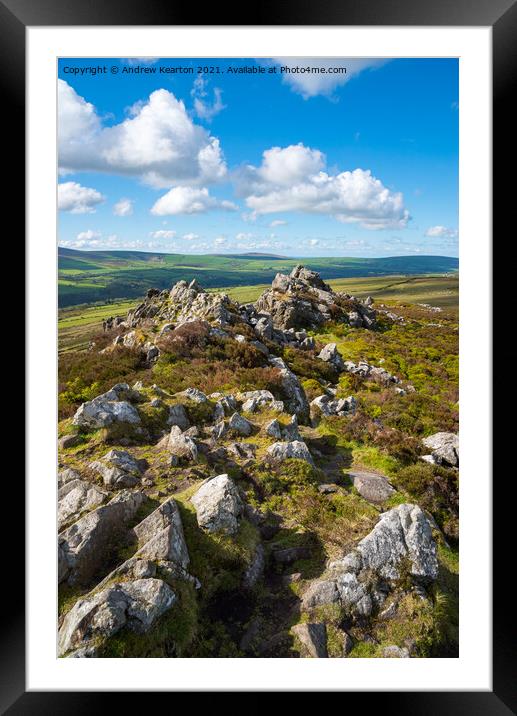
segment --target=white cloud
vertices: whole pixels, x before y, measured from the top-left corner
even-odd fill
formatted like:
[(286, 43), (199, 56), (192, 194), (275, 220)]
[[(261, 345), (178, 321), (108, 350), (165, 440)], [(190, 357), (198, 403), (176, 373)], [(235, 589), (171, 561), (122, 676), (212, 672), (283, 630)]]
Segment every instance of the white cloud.
[(235, 235), (235, 239), (238, 241), (248, 241), (252, 239), (253, 238), (253, 234), (252, 233), (248, 233), (240, 232)]
[(102, 235), (100, 232), (89, 229), (78, 233), (76, 237), (76, 241), (90, 241), (100, 239)]
[(157, 239), (171, 239), (175, 237), (176, 233), (175, 231), (171, 230), (156, 230), (158, 231), (150, 232), (149, 236), (152, 238)]
[(280, 226), (283, 226), (288, 224), (288, 222), (284, 220), (274, 220), (268, 225), (272, 228)]
[(157, 200), (151, 209), (151, 213), (155, 215), (165, 215), (192, 214), (203, 213), (211, 209), (217, 208), (231, 211), (237, 208), (233, 203), (225, 200), (220, 201), (210, 195), (207, 188), (197, 188), (186, 186), (176, 186), (170, 190), (164, 195)]
[(94, 106), (78, 95), (66, 81), (58, 80), (58, 124), (59, 158), (61, 171), (101, 171), (141, 177), (146, 183), (159, 188), (176, 184), (191, 185), (216, 182), (225, 177), (227, 170), (218, 139), (212, 136), (202, 127), (193, 123), (187, 113), (183, 102), (165, 89), (154, 90), (145, 102), (137, 102), (131, 109), (131, 115), (120, 123), (112, 126), (103, 126)]
[(319, 244), (319, 240), (317, 239), (310, 239), (308, 243), (312, 246), (315, 246)]
[(227, 242), (227, 238), (224, 236), (219, 236), (214, 239), (214, 244), (219, 246), (221, 245), (225, 245)]
[(94, 213), (96, 206), (104, 201), (105, 197), (95, 189), (82, 186), (78, 183), (70, 181), (58, 184), (58, 209), (75, 214)]
[(299, 144), (283, 148), (275, 147), (263, 153), (263, 161), (260, 167), (246, 166), (236, 174), (237, 191), (246, 198), (246, 203), (255, 215), (286, 212), (300, 212), (330, 215), (344, 223), (358, 223), (366, 229), (404, 228), (409, 220), (409, 212), (405, 208), (402, 194), (388, 189), (369, 170), (357, 169), (333, 175), (323, 171), (326, 157), (320, 152)]
[[(291, 86), (294, 91), (300, 94), (306, 99), (319, 95), (330, 96), (337, 87), (343, 85), (363, 71), (380, 67), (388, 61), (384, 59), (314, 58), (295, 58), (291, 57), (285, 58), (277, 57), (272, 60), (277, 65), (291, 68), (295, 71), (282, 73), (283, 81)], [(324, 69), (324, 72), (318, 72), (319, 69)], [(344, 68), (347, 72), (341, 72)], [(341, 70), (336, 72), (334, 69)]]
[(425, 237), (438, 238), (456, 238), (458, 235), (458, 230), (450, 228), (440, 225), (436, 225), (428, 228), (425, 233)]
[(194, 102), (194, 110), (196, 115), (201, 119), (209, 121), (226, 107), (222, 101), (222, 90), (216, 87), (213, 91), (214, 98), (211, 104), (208, 99), (209, 95), (206, 89), (208, 82), (201, 75), (195, 79), (191, 93)]
[(122, 198), (113, 206), (113, 213), (118, 216), (123, 217), (132, 215), (133, 211), (133, 204), (132, 200), (126, 198)]
[(199, 239), (201, 237), (200, 236), (194, 233), (187, 233), (182, 236), (182, 239), (189, 241), (195, 241)]

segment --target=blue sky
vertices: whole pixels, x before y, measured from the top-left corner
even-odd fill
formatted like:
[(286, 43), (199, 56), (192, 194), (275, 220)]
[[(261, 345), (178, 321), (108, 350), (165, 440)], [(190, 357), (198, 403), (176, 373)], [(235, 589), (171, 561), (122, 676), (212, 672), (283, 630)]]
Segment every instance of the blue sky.
[[(58, 95), (59, 192), (59, 245), (82, 249), (125, 249), (186, 253), (231, 253), (258, 252), (297, 256), (383, 256), (421, 254), (458, 256), (458, 64), (456, 59), (410, 59), (384, 60), (276, 58), (270, 60), (166, 59), (138, 58), (131, 60), (89, 59), (60, 60)], [(184, 68), (184, 72), (164, 73), (161, 68)], [(89, 68), (106, 68), (93, 75)], [(229, 72), (241, 68), (255, 72)]]

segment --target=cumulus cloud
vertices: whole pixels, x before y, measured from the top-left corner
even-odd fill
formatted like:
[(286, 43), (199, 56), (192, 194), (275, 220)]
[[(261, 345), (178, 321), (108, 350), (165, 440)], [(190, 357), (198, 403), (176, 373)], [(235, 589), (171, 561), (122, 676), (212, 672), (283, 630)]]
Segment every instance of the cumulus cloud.
[(272, 228), (280, 226), (283, 226), (288, 224), (288, 222), (284, 220), (274, 220), (270, 222), (269, 226)]
[(148, 233), (150, 237), (154, 239), (171, 239), (175, 237), (176, 233), (174, 230), (158, 230), (156, 231)]
[(200, 236), (194, 233), (186, 233), (188, 234), (184, 234), (182, 237), (183, 240), (191, 241), (195, 241), (199, 239), (201, 237)]
[(225, 200), (219, 201), (215, 197), (211, 196), (207, 188), (197, 188), (186, 186), (175, 186), (164, 195), (157, 200), (151, 209), (151, 213), (155, 215), (165, 215), (192, 214), (203, 213), (211, 209), (217, 208), (231, 211), (237, 208), (233, 203)]
[(75, 182), (70, 181), (58, 184), (58, 209), (75, 214), (94, 213), (97, 205), (103, 202), (105, 198), (101, 193), (92, 188), (85, 187)]
[(77, 241), (90, 241), (100, 239), (102, 235), (100, 232), (89, 229), (78, 233), (76, 237)]
[(66, 81), (58, 80), (58, 136), (60, 168), (62, 172), (79, 171), (102, 171), (138, 177), (152, 186), (162, 188), (175, 184), (196, 185), (219, 181), (226, 176), (227, 170), (218, 139), (210, 135), (205, 128), (195, 124), (187, 114), (184, 103), (167, 90), (161, 89), (153, 91), (145, 102), (137, 102), (131, 109), (130, 116), (120, 123), (110, 126), (104, 126), (93, 105), (80, 96)]
[(247, 165), (237, 173), (237, 190), (245, 199), (247, 205), (255, 215), (288, 212), (299, 212), (330, 215), (344, 223), (358, 223), (366, 229), (405, 228), (410, 217), (401, 193), (389, 190), (369, 170), (357, 169), (329, 175), (325, 170), (325, 156), (319, 151), (298, 144), (283, 148), (275, 147), (264, 152), (262, 164), (258, 167)]
[(209, 122), (226, 107), (222, 101), (222, 90), (216, 87), (213, 91), (213, 103), (209, 99), (209, 94), (206, 88), (208, 82), (201, 75), (195, 79), (191, 93), (194, 102), (194, 112), (199, 118)]
[(450, 228), (440, 225), (436, 225), (428, 228), (425, 233), (425, 237), (436, 238), (456, 238), (458, 235), (458, 230)]
[(292, 68), (292, 72), (282, 73), (283, 81), (291, 86), (294, 91), (300, 94), (306, 99), (319, 95), (330, 97), (336, 88), (343, 85), (363, 71), (380, 67), (389, 60), (379, 59), (332, 58), (309, 58), (277, 57), (272, 60), (278, 66)]
[(113, 206), (113, 213), (117, 216), (123, 217), (132, 215), (133, 211), (133, 204), (132, 200), (126, 198), (122, 198)]

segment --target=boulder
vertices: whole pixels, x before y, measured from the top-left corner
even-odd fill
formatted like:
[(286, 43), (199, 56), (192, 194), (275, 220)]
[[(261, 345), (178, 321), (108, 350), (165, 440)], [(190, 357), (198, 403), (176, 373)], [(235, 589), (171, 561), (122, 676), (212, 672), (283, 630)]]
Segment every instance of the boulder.
[(198, 457), (198, 449), (193, 439), (187, 435), (184, 434), (178, 426), (174, 425), (170, 429), (168, 444), (168, 449), (171, 455), (171, 461), (173, 465), (177, 465), (181, 461), (192, 462), (196, 462)]
[(273, 419), (267, 423), (264, 427), (264, 429), (267, 435), (277, 440), (281, 440), (282, 436), (281, 425), (277, 419)]
[(105, 427), (114, 423), (140, 424), (141, 420), (138, 411), (128, 400), (138, 400), (141, 395), (125, 384), (117, 384), (107, 392), (81, 405), (76, 412), (72, 421), (74, 425), (88, 429), (95, 429)]
[(246, 437), (252, 433), (253, 427), (251, 423), (245, 418), (238, 413), (234, 412), (229, 421), (227, 426), (229, 431), (234, 434)]
[(136, 486), (140, 481), (142, 472), (139, 462), (126, 451), (118, 450), (111, 450), (98, 461), (90, 463), (89, 467), (102, 476), (104, 484), (109, 487), (116, 488), (124, 488)]
[(187, 415), (185, 408), (182, 404), (176, 404), (169, 407), (169, 415), (167, 421), (167, 426), (175, 426), (179, 427), (182, 431), (187, 430), (190, 426), (190, 422)]
[(108, 496), (106, 492), (100, 489), (94, 484), (79, 479), (75, 479), (67, 483), (59, 489), (58, 496), (58, 530), (60, 531), (73, 517), (81, 514), (82, 512), (89, 511), (97, 507), (107, 500)]
[(297, 376), (290, 370), (282, 359), (278, 357), (271, 357), (268, 362), (273, 366), (278, 369), (282, 380), (282, 387), (287, 397), (284, 404), (289, 412), (298, 416), (298, 420), (303, 424), (309, 419), (309, 406), (305, 392)]
[(321, 415), (326, 417), (335, 416), (347, 416), (355, 414), (357, 407), (357, 402), (354, 396), (350, 396), (346, 398), (337, 399), (333, 399), (329, 396), (325, 394), (317, 397), (311, 401), (310, 408), (311, 416), (316, 417)]
[(76, 480), (81, 480), (81, 475), (77, 471), (71, 468), (66, 468), (58, 471), (58, 489), (64, 485), (69, 482)]
[(298, 639), (302, 645), (302, 654), (305, 652), (310, 658), (324, 658), (328, 657), (327, 648), (327, 633), (325, 623), (301, 623), (292, 627), (292, 631)]
[(176, 398), (177, 397), (197, 403), (205, 403), (208, 399), (206, 395), (201, 391), (196, 388), (187, 388), (187, 389), (176, 394)]
[(58, 449), (63, 450), (77, 446), (81, 441), (81, 436), (76, 434), (69, 434), (65, 435), (58, 439)]
[(288, 459), (298, 459), (303, 460), (314, 466), (314, 461), (310, 452), (305, 442), (297, 440), (299, 441), (285, 442), (277, 442), (267, 448), (266, 455), (269, 460), (273, 462), (282, 462)]
[(242, 514), (243, 504), (236, 486), (227, 474), (222, 474), (206, 481), (192, 497), (191, 501), (196, 510), (198, 525), (208, 532), (221, 532), (227, 534), (235, 534), (239, 528), (238, 517)]
[[(79, 599), (69, 612), (65, 616), (58, 635), (58, 653), (60, 657), (73, 650), (82, 650), (74, 656), (91, 656), (96, 653), (98, 642), (109, 638), (125, 627), (140, 634), (148, 631), (156, 620), (172, 606), (176, 600), (176, 595), (166, 583), (158, 579), (142, 579), (116, 584), (84, 599)], [(90, 646), (90, 651), (84, 652), (83, 648)]]
[(321, 360), (329, 363), (334, 366), (336, 370), (340, 371), (344, 370), (344, 362), (342, 357), (337, 349), (337, 343), (329, 343), (321, 350), (317, 357)]
[(72, 585), (86, 583), (107, 560), (112, 549), (115, 541), (123, 535), (127, 528), (128, 523), (134, 518), (139, 508), (147, 498), (142, 492), (130, 492), (126, 490), (116, 495), (110, 502), (93, 510), (81, 518), (60, 534), (58, 543), (60, 552), (59, 557), (59, 583), (65, 579)]
[(354, 486), (362, 497), (368, 501), (375, 504), (381, 504), (391, 497), (396, 491), (390, 484), (386, 477), (374, 473), (356, 470), (347, 472)]
[(459, 439), (457, 434), (448, 432), (439, 432), (423, 439), (422, 441), (425, 446), (432, 450), (432, 456), (436, 464), (440, 464), (451, 467), (459, 467)]
[(259, 543), (255, 549), (251, 562), (245, 570), (242, 583), (245, 588), (250, 588), (254, 587), (262, 576), (265, 564), (265, 551), (263, 546)]
[(400, 647), (395, 645), (385, 646), (382, 653), (384, 658), (410, 658), (409, 650), (405, 647)]
[(184, 569), (188, 566), (190, 559), (184, 535), (180, 513), (176, 501), (172, 497), (164, 502), (141, 522), (133, 528), (138, 540), (139, 548), (135, 556), (139, 558), (157, 561), (162, 560), (173, 562)]

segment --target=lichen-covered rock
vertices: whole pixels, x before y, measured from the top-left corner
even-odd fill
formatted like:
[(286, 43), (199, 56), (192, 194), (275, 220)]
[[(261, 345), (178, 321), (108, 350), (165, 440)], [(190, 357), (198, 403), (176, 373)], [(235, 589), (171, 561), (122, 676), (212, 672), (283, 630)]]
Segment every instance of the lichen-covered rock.
[(325, 394), (317, 397), (311, 401), (310, 408), (311, 417), (312, 416), (316, 418), (321, 415), (326, 417), (331, 416), (341, 416), (354, 415), (357, 407), (357, 402), (354, 396), (350, 396), (346, 398), (337, 399), (333, 399), (329, 396)]
[(311, 658), (328, 658), (327, 647), (327, 632), (325, 623), (319, 623), (304, 623), (298, 624), (292, 627), (292, 631), (296, 636), (302, 645), (302, 656), (304, 652)]
[(119, 450), (111, 450), (98, 461), (90, 463), (89, 467), (102, 476), (104, 484), (109, 487), (118, 488), (124, 488), (136, 486), (140, 481), (142, 472), (139, 462), (131, 455), (128, 452)]
[(271, 462), (282, 462), (288, 459), (298, 459), (303, 460), (314, 466), (314, 462), (311, 454), (305, 442), (297, 440), (299, 441), (285, 442), (277, 442), (267, 448), (266, 455)]
[(203, 392), (196, 388), (187, 388), (187, 389), (176, 394), (176, 398), (177, 397), (197, 403), (203, 403), (207, 402), (208, 398)]
[(168, 442), (168, 450), (171, 455), (171, 461), (173, 465), (177, 465), (181, 461), (192, 462), (196, 462), (198, 458), (198, 451), (197, 446), (193, 439), (187, 435), (184, 434), (178, 426), (173, 425), (170, 430)]
[(326, 345), (320, 352), (317, 357), (321, 360), (329, 363), (334, 366), (336, 370), (340, 371), (344, 370), (344, 361), (337, 348), (337, 343), (331, 343)]
[(239, 526), (238, 519), (243, 509), (243, 504), (236, 486), (227, 474), (222, 474), (206, 481), (192, 497), (191, 501), (196, 510), (198, 523), (200, 527), (208, 532), (221, 532), (227, 534), (233, 534), (237, 532)]
[(227, 426), (229, 431), (237, 435), (248, 437), (252, 432), (253, 426), (247, 419), (235, 412), (231, 417), (229, 421)]
[(91, 511), (61, 533), (59, 537), (59, 583), (65, 579), (69, 584), (86, 583), (105, 562), (113, 548), (114, 541), (124, 533), (130, 520), (133, 519), (139, 508), (147, 498), (142, 492), (130, 492), (126, 490), (116, 495), (110, 502)]
[(137, 400), (141, 397), (126, 384), (117, 384), (107, 392), (81, 405), (76, 412), (73, 419), (73, 424), (83, 428), (92, 429), (105, 427), (117, 422), (132, 424), (139, 424), (141, 420), (138, 411), (128, 400)]
[(273, 366), (278, 369), (282, 380), (282, 387), (287, 397), (283, 404), (291, 414), (296, 414), (299, 421), (303, 424), (309, 419), (309, 406), (305, 392), (297, 376), (290, 370), (282, 359), (278, 357), (271, 357), (268, 362)]
[(174, 604), (176, 596), (172, 589), (164, 582), (158, 579), (141, 579), (133, 581), (116, 584), (89, 597), (79, 600), (65, 616), (58, 637), (58, 652), (61, 657), (73, 650), (78, 650), (90, 646), (89, 652), (76, 653), (75, 656), (91, 656), (96, 653), (98, 642), (109, 638), (125, 627), (139, 633), (147, 632), (156, 620)]
[(267, 423), (264, 427), (265, 432), (268, 436), (273, 438), (277, 440), (281, 440), (282, 436), (281, 425), (277, 419), (273, 419)]
[(66, 468), (58, 471), (58, 478), (57, 483), (59, 488), (71, 481), (82, 479), (80, 473), (75, 470), (71, 468)]
[(169, 415), (167, 421), (167, 426), (177, 426), (183, 431), (187, 430), (190, 426), (190, 422), (187, 415), (185, 408), (182, 404), (176, 404), (169, 407)]
[(446, 432), (439, 432), (423, 439), (422, 441), (425, 446), (432, 450), (432, 462), (446, 466), (455, 467), (459, 467), (459, 439), (457, 434)]
[(381, 504), (392, 496), (396, 491), (390, 484), (386, 477), (374, 473), (354, 470), (348, 472), (349, 476), (352, 481), (354, 486), (362, 497), (368, 501), (375, 504)]
[(58, 530), (60, 531), (73, 518), (84, 512), (94, 509), (106, 501), (108, 497), (107, 493), (91, 483), (79, 479), (75, 479), (67, 483), (60, 488), (58, 494)]
[(187, 546), (185, 540), (181, 518), (177, 504), (174, 499), (170, 498), (162, 504), (134, 528), (138, 541), (139, 547), (136, 556), (141, 559), (170, 561), (185, 569), (188, 565), (190, 560)]
[(409, 650), (405, 647), (400, 647), (395, 645), (392, 645), (384, 647), (383, 652), (383, 658), (410, 658)]

